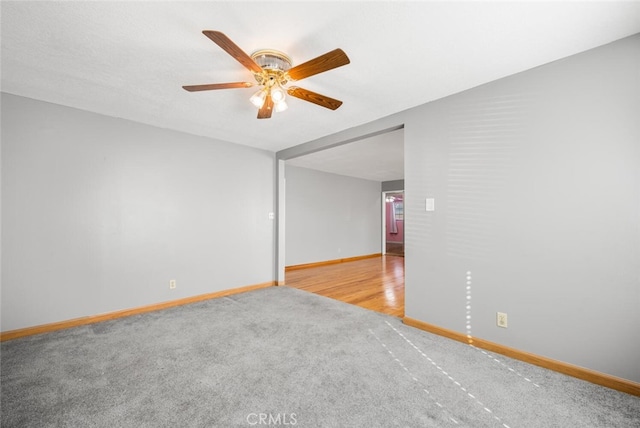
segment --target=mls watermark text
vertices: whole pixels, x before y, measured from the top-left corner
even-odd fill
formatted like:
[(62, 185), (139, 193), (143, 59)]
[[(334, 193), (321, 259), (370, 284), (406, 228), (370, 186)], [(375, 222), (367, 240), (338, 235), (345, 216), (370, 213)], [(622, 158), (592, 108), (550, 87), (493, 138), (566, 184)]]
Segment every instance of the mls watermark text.
[(246, 418), (248, 424), (252, 426), (295, 426), (297, 423), (297, 415), (294, 413), (278, 413), (274, 414), (270, 413), (249, 413)]

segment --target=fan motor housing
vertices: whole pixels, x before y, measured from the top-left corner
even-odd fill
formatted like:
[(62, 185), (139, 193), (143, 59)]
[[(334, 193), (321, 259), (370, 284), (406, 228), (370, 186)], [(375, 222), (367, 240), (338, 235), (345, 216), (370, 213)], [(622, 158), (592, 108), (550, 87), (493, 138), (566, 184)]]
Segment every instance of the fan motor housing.
[(263, 49), (254, 52), (251, 57), (254, 61), (264, 69), (286, 71), (290, 69), (292, 65), (291, 59), (285, 54), (279, 51), (268, 49)]
[(256, 73), (255, 77), (258, 83), (262, 85), (271, 83), (273, 84), (278, 83), (282, 85), (287, 82), (286, 73), (292, 66), (292, 61), (287, 55), (279, 51), (270, 49), (262, 49), (251, 54), (251, 58), (264, 70), (261, 74)]

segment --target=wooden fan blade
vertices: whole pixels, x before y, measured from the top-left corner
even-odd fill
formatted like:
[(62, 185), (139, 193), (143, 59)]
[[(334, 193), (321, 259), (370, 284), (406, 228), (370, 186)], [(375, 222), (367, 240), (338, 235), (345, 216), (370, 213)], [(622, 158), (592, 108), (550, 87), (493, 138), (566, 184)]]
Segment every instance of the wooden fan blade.
[(266, 119), (271, 118), (274, 105), (274, 103), (270, 94), (267, 94), (264, 102), (258, 113), (257, 119)]
[(249, 82), (234, 82), (230, 83), (208, 84), (199, 85), (195, 85), (181, 86), (186, 90), (190, 92), (201, 91), (222, 89), (243, 88), (248, 88), (254, 86), (254, 84)]
[(340, 49), (337, 49), (289, 69), (287, 73), (290, 78), (294, 80), (300, 80), (310, 76), (336, 68), (350, 63), (350, 61), (346, 54)]
[(203, 33), (204, 34), (249, 70), (255, 73), (262, 73), (263, 69), (247, 54), (224, 34), (218, 31), (208, 30), (204, 30)]
[(342, 105), (342, 101), (337, 100), (299, 87), (290, 87), (287, 91), (289, 95), (318, 105), (332, 110), (336, 110), (338, 108)]

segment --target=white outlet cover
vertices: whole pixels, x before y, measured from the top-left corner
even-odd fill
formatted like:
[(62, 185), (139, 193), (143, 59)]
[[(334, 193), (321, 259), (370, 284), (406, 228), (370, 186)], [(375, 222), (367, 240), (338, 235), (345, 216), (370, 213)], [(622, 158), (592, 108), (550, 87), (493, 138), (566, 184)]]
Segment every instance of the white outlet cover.
[(507, 328), (508, 324), (508, 317), (506, 313), (498, 312), (496, 314), (496, 323), (498, 327)]

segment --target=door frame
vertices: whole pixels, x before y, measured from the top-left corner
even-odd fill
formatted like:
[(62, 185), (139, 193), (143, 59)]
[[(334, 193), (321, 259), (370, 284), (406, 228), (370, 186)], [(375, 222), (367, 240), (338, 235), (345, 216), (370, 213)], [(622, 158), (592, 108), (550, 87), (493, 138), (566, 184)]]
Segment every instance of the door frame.
[[(404, 189), (400, 190), (388, 190), (382, 192), (381, 205), (382, 214), (381, 219), (382, 217), (381, 247), (381, 251), (382, 255), (386, 255), (386, 225), (387, 221), (386, 206), (386, 202), (387, 194), (398, 193), (403, 193), (403, 204), (404, 202)], [(403, 234), (403, 247), (405, 242), (404, 235), (404, 231)]]

